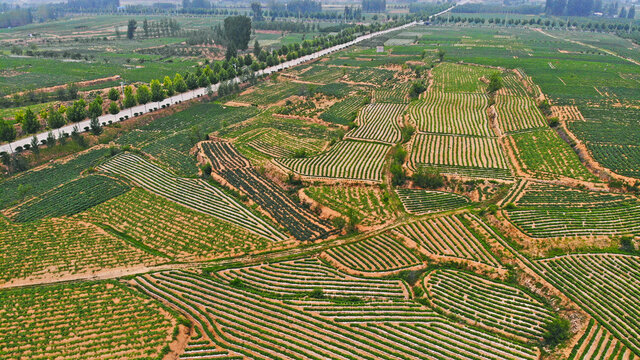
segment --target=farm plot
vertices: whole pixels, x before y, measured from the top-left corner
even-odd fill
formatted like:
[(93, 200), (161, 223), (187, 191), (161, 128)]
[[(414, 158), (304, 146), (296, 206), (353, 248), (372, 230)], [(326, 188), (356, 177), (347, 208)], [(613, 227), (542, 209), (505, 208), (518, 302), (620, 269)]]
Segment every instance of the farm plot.
[(213, 171), (223, 178), (233, 187), (244, 193), (283, 226), (298, 240), (315, 240), (327, 237), (334, 231), (328, 221), (317, 218), (314, 214), (294, 201), (275, 184), (268, 179), (258, 174), (251, 166), (249, 162), (236, 151), (232, 144), (225, 142), (203, 142), (201, 145), (207, 158), (212, 165)]
[(549, 207), (588, 208), (609, 207), (635, 203), (636, 199), (631, 196), (622, 194), (599, 191), (592, 191), (579, 189), (563, 186), (534, 182), (527, 182), (524, 186), (524, 190), (514, 203), (519, 206), (526, 207)]
[(437, 191), (410, 189), (404, 189), (398, 188), (396, 191), (406, 211), (413, 214), (425, 214), (435, 212), (450, 210), (465, 206), (469, 203), (469, 198), (457, 194)]
[(568, 360), (581, 360), (629, 359), (633, 360), (637, 358), (627, 347), (597, 322), (592, 319), (589, 322), (584, 334), (579, 341), (574, 347), (571, 352)]
[(276, 162), (282, 166), (300, 175), (315, 178), (331, 178), (353, 180), (359, 180), (379, 182), (382, 181), (382, 168), (384, 164), (384, 159), (391, 146), (385, 144), (347, 140), (339, 142), (328, 151), (319, 155), (310, 158), (294, 159), (277, 159)]
[(411, 84), (407, 82), (394, 85), (392, 88), (383, 88), (374, 90), (373, 95), (374, 101), (377, 103), (392, 103), (405, 104), (409, 103), (409, 91)]
[[(228, 343), (230, 349), (250, 358), (265, 359), (283, 358), (334, 359), (346, 358), (355, 359), (392, 359), (401, 358), (412, 360), (428, 358), (437, 352), (442, 359), (484, 359), (488, 357), (504, 359), (536, 359), (536, 354), (534, 350), (511, 341), (467, 327), (436, 321), (424, 325), (418, 324), (344, 325), (294, 306), (246, 292), (197, 275), (184, 272), (163, 272), (136, 278), (137, 283), (150, 294), (180, 308), (184, 312), (194, 315), (200, 323), (217, 328), (222, 339)], [(253, 341), (246, 341), (248, 335)]]
[(347, 81), (357, 83), (366, 84), (370, 84), (376, 86), (386, 86), (388, 82), (394, 79), (394, 72), (389, 70), (376, 68), (350, 68), (345, 72)]
[(588, 145), (596, 160), (606, 167), (618, 174), (636, 178), (640, 178), (640, 146), (604, 144), (598, 144), (594, 143)]
[(297, 83), (289, 81), (279, 81), (276, 83), (265, 83), (256, 87), (252, 88), (250, 92), (246, 92), (238, 96), (237, 101), (240, 102), (264, 106), (268, 106), (295, 95), (297, 95), (305, 92), (307, 88), (314, 85)]
[[(78, 177), (81, 172), (103, 160), (110, 150), (106, 149), (98, 149), (85, 152), (59, 160), (53, 163), (20, 174), (0, 183), (0, 208), (6, 208), (26, 198), (40, 195), (52, 189)], [(22, 190), (18, 190), (19, 186)]]
[(470, 323), (477, 323), (487, 328), (492, 329), (516, 338), (532, 340), (537, 340), (541, 338), (544, 331), (543, 326), (553, 319), (553, 312), (546, 308), (543, 304), (521, 290), (507, 285), (485, 279), (465, 272), (452, 270), (435, 270), (425, 278), (425, 285), (435, 307), (447, 314), (454, 314)]
[(366, 226), (380, 224), (392, 218), (394, 216), (388, 208), (388, 195), (377, 187), (343, 186), (311, 186), (304, 189), (305, 194), (322, 205), (336, 211), (341, 214), (354, 216), (359, 220), (361, 224)]
[(357, 140), (374, 141), (392, 145), (400, 141), (401, 139), (400, 123), (402, 114), (407, 106), (400, 104), (384, 104), (376, 103), (365, 106), (361, 111), (356, 120), (357, 127), (345, 135), (348, 138)]
[(113, 179), (102, 175), (90, 175), (79, 179), (72, 181), (52, 190), (33, 200), (22, 204), (15, 208), (10, 210), (10, 218), (17, 222), (25, 222), (37, 220), (47, 217), (59, 217), (72, 215), (83, 211), (93, 206), (97, 205), (122, 194), (130, 190), (130, 186), (122, 181)]
[(508, 217), (520, 230), (530, 236), (538, 238), (565, 237), (592, 236), (640, 235), (640, 203), (617, 206), (586, 208), (566, 208), (550, 206), (548, 207), (507, 210)]
[(449, 63), (445, 62), (440, 64), (432, 69), (433, 81), (433, 89), (442, 92), (456, 92), (479, 93), (485, 92), (486, 84), (479, 79), (484, 78), (488, 79), (493, 73), (499, 72), (499, 70), (476, 66)]
[(162, 347), (170, 342), (175, 321), (161, 306), (150, 299), (114, 281), (105, 282), (88, 282), (41, 287), (32, 287), (0, 291), (0, 357), (7, 359), (99, 359), (120, 359), (125, 358), (150, 359), (159, 358)]
[(366, 104), (367, 100), (364, 96), (351, 96), (334, 104), (326, 110), (320, 115), (321, 119), (328, 122), (341, 125), (346, 125), (355, 120), (360, 109)]
[(544, 127), (546, 126), (546, 121), (534, 101), (527, 97), (501, 96), (496, 96), (496, 102), (495, 107), (497, 114), (497, 118), (500, 129), (505, 133), (509, 133), (521, 130)]
[(340, 79), (345, 74), (337, 68), (325, 66), (317, 63), (312, 64), (308, 69), (296, 76), (301, 80), (310, 82), (325, 83), (329, 83), (334, 82)]
[[(414, 169), (424, 166), (433, 166), (439, 168), (444, 172), (449, 172), (473, 175), (475, 169), (479, 170), (476, 175), (503, 178), (510, 177), (510, 170), (502, 149), (496, 138), (490, 138), (444, 135), (430, 134), (417, 134), (414, 139), (411, 151), (409, 166)], [(464, 171), (465, 167), (471, 171)]]
[(521, 97), (525, 97), (529, 95), (527, 88), (522, 81), (516, 74), (512, 73), (508, 73), (502, 77), (502, 83), (503, 87), (496, 93), (499, 95), (507, 95)]
[(322, 289), (323, 294), (330, 297), (356, 297), (380, 299), (401, 299), (406, 297), (405, 293), (406, 289), (402, 282), (394, 280), (374, 280), (354, 277), (342, 273), (313, 258), (236, 269), (224, 270), (217, 273), (220, 278), (228, 282), (238, 278), (244, 287), (277, 296), (290, 297), (302, 297), (307, 296), (315, 289)]
[(100, 166), (101, 170), (125, 176), (144, 188), (177, 203), (239, 226), (273, 241), (283, 240), (285, 237), (270, 225), (255, 215), (229, 196), (220, 190), (199, 179), (192, 179), (180, 178), (145, 160), (133, 154), (125, 153), (114, 158)]
[(566, 105), (564, 106), (551, 106), (550, 110), (551, 110), (553, 117), (557, 117), (560, 121), (575, 120), (579, 120), (583, 121), (585, 120), (583, 116), (577, 106)]
[[(257, 152), (261, 158), (265, 156), (272, 158), (293, 157), (296, 151), (303, 150), (308, 154), (315, 154), (321, 151), (327, 142), (327, 140), (309, 137), (300, 137), (294, 136), (286, 132), (271, 128), (263, 128), (249, 131), (236, 139), (235, 144), (237, 144), (239, 149), (245, 148), (249, 148), (252, 153)], [(248, 155), (253, 157), (252, 154)]]
[(539, 129), (531, 131), (514, 134), (509, 137), (510, 141), (517, 152), (516, 158), (523, 168), (534, 175), (541, 178), (555, 178), (562, 176), (578, 179), (598, 181), (580, 161), (577, 155), (570, 146), (557, 135), (554, 130), (548, 129)]
[(267, 247), (272, 243), (263, 237), (238, 226), (200, 212), (179, 205), (160, 196), (155, 195), (141, 189), (135, 189), (128, 193), (77, 215), (78, 219), (101, 225), (106, 225), (127, 237), (133, 238), (132, 242), (145, 251), (166, 258), (182, 260), (207, 259), (225, 254), (250, 251)]
[(154, 264), (161, 260), (129, 245), (124, 241), (105, 232), (96, 226), (74, 220), (56, 218), (39, 220), (23, 224), (13, 224), (0, 217), (0, 282), (16, 279), (27, 279), (53, 278), (63, 275), (83, 273), (90, 273), (94, 271), (121, 267), (131, 265)]
[(463, 135), (488, 136), (493, 136), (494, 134), (490, 127), (486, 111), (488, 104), (488, 97), (484, 94), (449, 93), (433, 92), (424, 92), (419, 101), (412, 103), (409, 109), (409, 114), (411, 119), (417, 126), (417, 130), (423, 132)]
[(325, 254), (343, 266), (356, 270), (366, 272), (373, 272), (397, 270), (419, 264), (421, 260), (397, 240), (387, 234), (383, 234), (359, 242), (332, 248), (326, 251)]
[(610, 332), (625, 344), (631, 351), (640, 357), (640, 299), (637, 295), (640, 290), (640, 257), (610, 254), (586, 254), (584, 255), (570, 255), (541, 260), (537, 262), (545, 278), (579, 304)]
[(393, 229), (392, 233), (410, 240), (416, 243), (420, 251), (439, 256), (457, 258), (469, 260), (497, 267), (501, 266), (488, 249), (485, 238), (480, 233), (472, 232), (470, 223), (476, 221), (468, 217), (460, 215), (452, 215), (450, 216), (444, 216), (402, 225)]
[(398, 323), (427, 323), (435, 321), (441, 321), (442, 317), (438, 313), (415, 302), (406, 300), (380, 301), (371, 301), (352, 303), (342, 302), (338, 303), (325, 300), (286, 300), (284, 303), (301, 307), (303, 311), (316, 313), (325, 318), (330, 319), (337, 323), (370, 325), (379, 323), (380, 324), (389, 322)]

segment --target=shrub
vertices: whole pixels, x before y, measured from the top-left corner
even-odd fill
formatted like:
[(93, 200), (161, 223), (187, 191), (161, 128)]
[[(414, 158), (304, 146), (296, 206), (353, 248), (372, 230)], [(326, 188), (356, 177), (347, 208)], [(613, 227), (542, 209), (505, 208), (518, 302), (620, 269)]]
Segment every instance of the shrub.
[(556, 346), (570, 337), (570, 324), (568, 320), (563, 318), (558, 317), (547, 323), (544, 327), (543, 340), (543, 344), (548, 346), (552, 348)]

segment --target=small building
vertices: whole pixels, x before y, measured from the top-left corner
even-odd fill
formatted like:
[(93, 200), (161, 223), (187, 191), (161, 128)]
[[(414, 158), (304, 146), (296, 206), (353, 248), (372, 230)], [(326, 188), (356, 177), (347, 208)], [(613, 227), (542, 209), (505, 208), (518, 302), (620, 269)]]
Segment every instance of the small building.
[(384, 46), (377, 46), (376, 48), (376, 52), (379, 53), (383, 53), (384, 51)]

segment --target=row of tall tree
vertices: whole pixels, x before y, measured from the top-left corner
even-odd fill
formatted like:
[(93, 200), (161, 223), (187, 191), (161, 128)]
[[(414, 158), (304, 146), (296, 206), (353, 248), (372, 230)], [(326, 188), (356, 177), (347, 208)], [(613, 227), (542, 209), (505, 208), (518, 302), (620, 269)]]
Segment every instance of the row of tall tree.
[(617, 15), (621, 18), (635, 18), (635, 7), (632, 5), (628, 10), (623, 7), (621, 9), (617, 1), (603, 5), (603, 0), (546, 0), (545, 7), (545, 13), (548, 15), (563, 16), (589, 16), (595, 13), (601, 13), (606, 16), (613, 17)]

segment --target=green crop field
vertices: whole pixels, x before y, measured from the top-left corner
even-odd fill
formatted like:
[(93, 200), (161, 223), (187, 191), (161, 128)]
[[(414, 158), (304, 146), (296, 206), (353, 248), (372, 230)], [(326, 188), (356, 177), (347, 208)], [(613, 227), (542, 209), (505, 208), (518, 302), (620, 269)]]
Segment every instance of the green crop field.
[[(626, 18), (632, 2), (602, 3), (602, 16), (577, 16), (600, 11), (587, 2), (461, 3), (392, 2), (366, 1), (358, 5), (308, 1), (260, 3), (186, 1), (179, 4), (124, 1), (118, 10), (107, 1), (76, 0), (57, 4), (25, 2), (0, 6), (0, 353), (2, 359), (158, 359), (525, 360), (640, 360), (640, 51), (640, 20)], [(89, 121), (99, 115), (165, 99), (174, 93), (183, 101), (113, 121)]]

